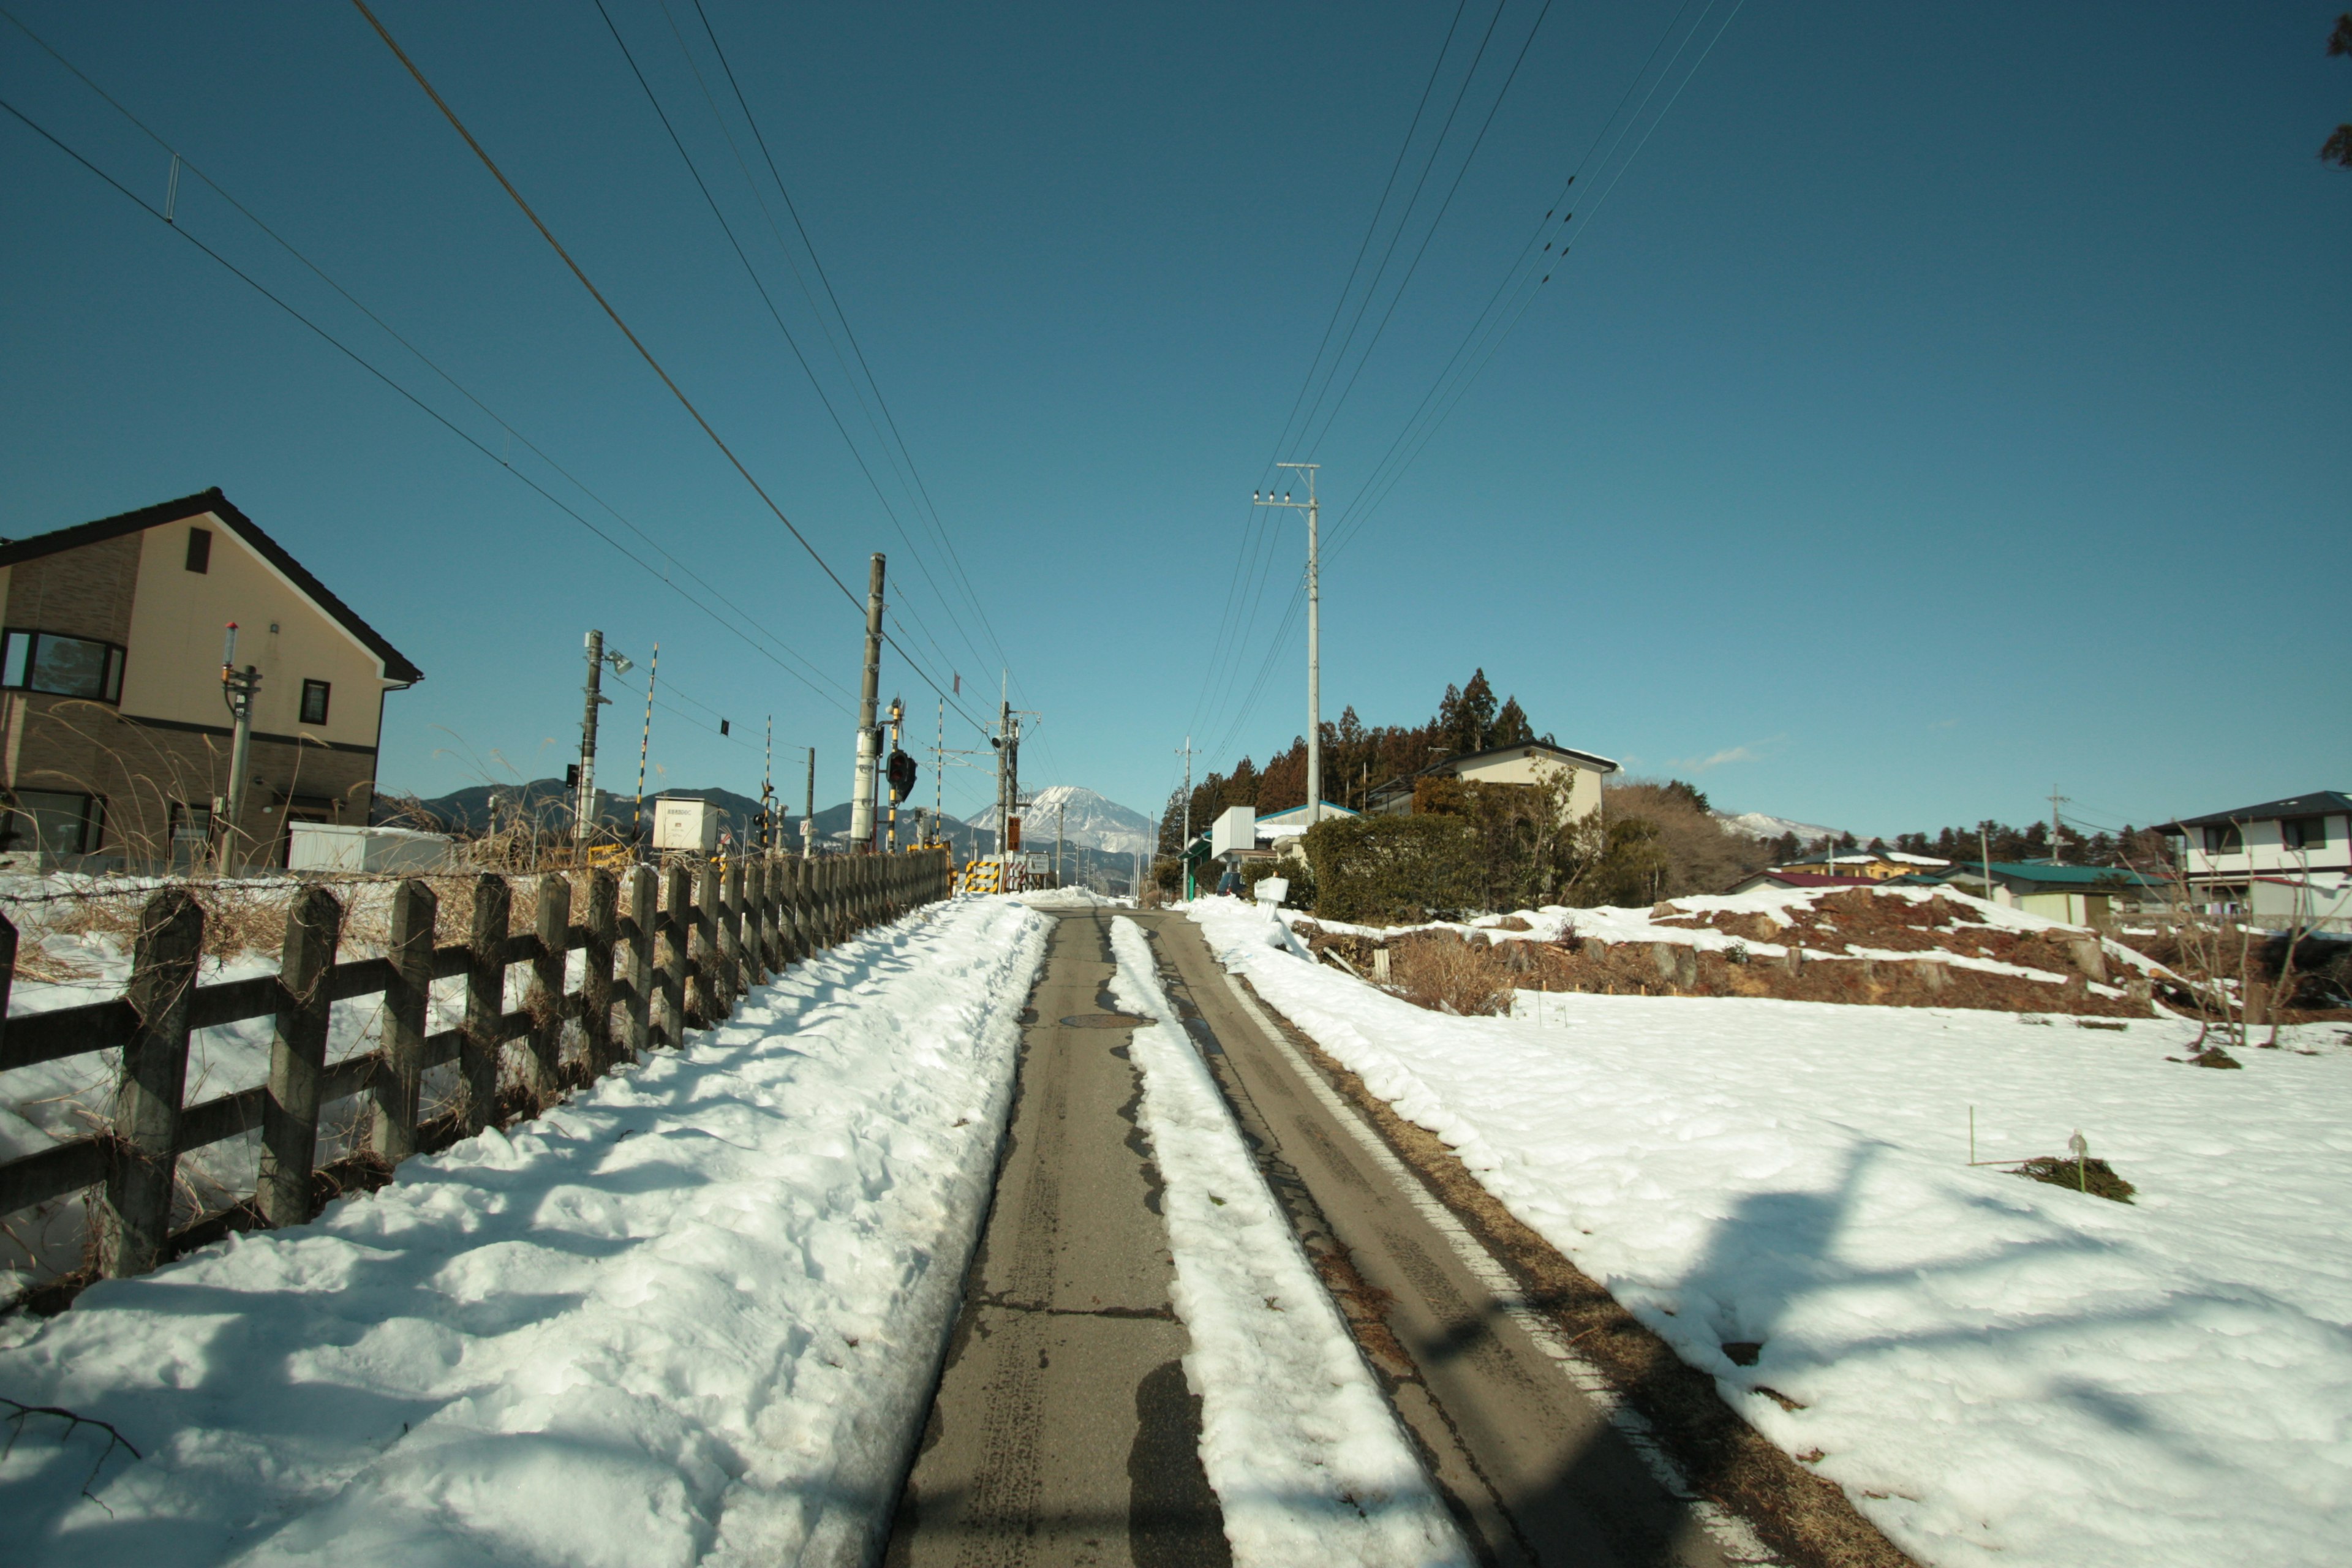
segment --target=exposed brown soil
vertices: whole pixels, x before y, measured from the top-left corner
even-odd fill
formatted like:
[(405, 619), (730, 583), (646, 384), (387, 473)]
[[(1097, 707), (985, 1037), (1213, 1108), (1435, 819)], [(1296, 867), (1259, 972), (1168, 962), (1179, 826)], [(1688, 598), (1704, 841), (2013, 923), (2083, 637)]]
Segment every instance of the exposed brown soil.
[[(2146, 981), (2088, 933), (2026, 932), (1979, 924), (1967, 908), (1939, 897), (1918, 902), (1857, 888), (1794, 909), (1789, 924), (1762, 913), (1696, 915), (1662, 904), (1652, 923), (1684, 929), (1710, 929), (1744, 942), (1802, 947), (1802, 961), (1750, 954), (1742, 944), (1725, 952), (1703, 952), (1682, 942), (1606, 942), (1569, 934), (1556, 943), (1499, 934), (1508, 926), (1465, 934), (1450, 930), (1413, 931), (1385, 939), (1329, 932), (1307, 921), (1295, 928), (1318, 957), (1334, 952), (1360, 975), (1375, 975), (1375, 951), (1388, 951), (1388, 990), (1426, 1008), (1471, 1016), (1507, 1012), (1515, 989), (1617, 994), (1754, 996), (1820, 1002), (2052, 1013), (2126, 1018), (2149, 1016)], [(1928, 960), (1886, 960), (1851, 956), (1855, 950), (1963, 955), (2046, 972), (2057, 980), (1995, 973)], [(2122, 996), (2100, 995), (2090, 988), (2094, 982), (2124, 990)]]
[[(1902, 1568), (1912, 1562), (1856, 1510), (1843, 1491), (1762, 1437), (1723, 1402), (1711, 1377), (1687, 1365), (1599, 1285), (1495, 1199), (1435, 1135), (1402, 1119), (1268, 1005), (1268, 1012), (1288, 1038), (1377, 1130), (1517, 1280), (1527, 1301), (1548, 1318), (1626, 1401), (1652, 1422), (1662, 1443), (1698, 1493), (1746, 1521), (1773, 1551), (1803, 1568)], [(1736, 1363), (1752, 1364), (1762, 1347), (1745, 1342), (1725, 1348)], [(1786, 1396), (1759, 1386), (1758, 1392), (1796, 1409)]]

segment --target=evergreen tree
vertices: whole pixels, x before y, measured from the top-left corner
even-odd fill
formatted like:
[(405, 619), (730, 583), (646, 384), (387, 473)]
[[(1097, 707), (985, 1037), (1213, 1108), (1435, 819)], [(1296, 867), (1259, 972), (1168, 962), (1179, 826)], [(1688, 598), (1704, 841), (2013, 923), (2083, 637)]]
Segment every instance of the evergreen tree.
[(1513, 695), (1507, 700), (1497, 712), (1486, 740), (1487, 748), (1521, 744), (1532, 742), (1536, 739), (1531, 724)]

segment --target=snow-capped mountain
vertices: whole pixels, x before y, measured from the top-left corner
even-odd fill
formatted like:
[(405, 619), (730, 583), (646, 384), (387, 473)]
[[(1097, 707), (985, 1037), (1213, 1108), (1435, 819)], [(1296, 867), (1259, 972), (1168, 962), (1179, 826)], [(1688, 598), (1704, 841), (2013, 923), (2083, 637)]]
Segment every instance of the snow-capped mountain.
[[(1150, 821), (1143, 816), (1082, 786), (1056, 785), (1034, 792), (1030, 804), (1022, 810), (1024, 847), (1051, 848), (1058, 818), (1064, 844), (1114, 854), (1127, 854), (1150, 848)], [(971, 827), (992, 835), (997, 827), (993, 805), (970, 817)]]
[(1728, 827), (1759, 839), (1774, 840), (1788, 833), (1793, 833), (1801, 845), (1824, 837), (1839, 838), (1844, 830), (1796, 821), (1759, 813), (1728, 814), (1717, 811), (1714, 814)]

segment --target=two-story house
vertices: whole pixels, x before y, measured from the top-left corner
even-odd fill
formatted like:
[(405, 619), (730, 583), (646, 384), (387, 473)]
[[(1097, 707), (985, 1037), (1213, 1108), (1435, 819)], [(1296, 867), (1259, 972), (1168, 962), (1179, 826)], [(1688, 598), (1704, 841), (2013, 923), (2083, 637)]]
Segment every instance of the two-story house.
[(2352, 798), (2340, 792), (2321, 791), (2162, 825), (2157, 828), (2172, 841), (2174, 861), (2201, 903), (2213, 910), (2242, 913), (2263, 919), (2336, 920), (2352, 912)]
[(1620, 771), (1620, 763), (1598, 755), (1541, 741), (1524, 742), (1441, 759), (1412, 774), (1400, 775), (1370, 790), (1365, 808), (1370, 815), (1407, 815), (1412, 811), (1416, 783), (1426, 778), (1458, 778), (1466, 782), (1552, 788), (1564, 782), (1563, 820), (1581, 820), (1601, 811), (1602, 779)]
[(6, 807), (0, 850), (32, 851), (68, 864), (154, 866), (190, 859), (226, 826), (213, 820), (227, 797), (233, 719), (222, 682), (226, 628), (237, 626), (236, 665), (259, 671), (244, 820), (236, 825), (248, 860), (281, 864), (288, 821), (367, 822), (372, 801), (384, 694), (423, 679), (420, 670), (215, 489), (0, 546), (0, 787)]

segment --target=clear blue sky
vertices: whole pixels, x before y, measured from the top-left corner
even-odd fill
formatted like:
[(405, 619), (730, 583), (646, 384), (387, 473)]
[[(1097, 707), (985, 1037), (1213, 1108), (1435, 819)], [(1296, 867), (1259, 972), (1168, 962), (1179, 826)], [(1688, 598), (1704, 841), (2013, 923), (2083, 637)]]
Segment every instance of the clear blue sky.
[[(1278, 748), (1304, 728), (1303, 634), (1275, 641), (1304, 531), (1247, 505), (1274, 456), (1325, 465), (1324, 713), (1415, 722), (1476, 666), (1565, 742), (1696, 779), (1722, 805), (1885, 832), (2041, 812), (2054, 784), (2102, 824), (2352, 784), (2345, 585), (2352, 563), (2352, 178), (2313, 155), (2352, 107), (2352, 62), (2324, 57), (2331, 5), (1982, 5), (1928, 12), (1835, 0), (1552, 5), (1366, 366), (1325, 435), (1276, 447), (1455, 10), (1452, 4), (791, 7), (703, 0), (991, 628), (887, 466), (670, 29), (682, 30), (755, 172), (765, 176), (687, 0), (606, 2), (898, 513), (894, 525), (762, 305), (592, 3), (470, 6), (382, 0), (383, 19), (834, 569), (862, 595), (867, 552), (888, 551), (908, 646), (983, 714), (1006, 655), (1022, 704), (1045, 715), (1024, 772), (1156, 810), (1189, 726), (1210, 767)], [(626, 560), (13, 120), (0, 118), (3, 533), (22, 536), (219, 484), (428, 672), (388, 705), (382, 780), (421, 792), (559, 771), (576, 747), (580, 635), (591, 624), (752, 742), (723, 742), (705, 709), (656, 713), (656, 782), (756, 788), (760, 724), (772, 712), (788, 797), (814, 743), (822, 803), (846, 797), (860, 618), (691, 424), (347, 5), (92, 6), (8, 0), (26, 22), (527, 437), (821, 673), (814, 690)], [(1349, 506), (1595, 138), (1604, 149), (1572, 192), (1576, 247), (1377, 512)], [(179, 221), (612, 531), (621, 531), (192, 179)], [(0, 25), (0, 94), (158, 205), (169, 160), (12, 28)], [(1386, 278), (1394, 288), (1542, 4), (1508, 0)], [(1493, 9), (1470, 0), (1401, 182), (1409, 189)], [(638, 712), (622, 692), (604, 755), (608, 784), (632, 771)], [(1255, 540), (1271, 587), (1225, 615), (1239, 555)], [(883, 677), (930, 726), (932, 694), (895, 653)], [(949, 809), (976, 809), (989, 786), (951, 774)]]

